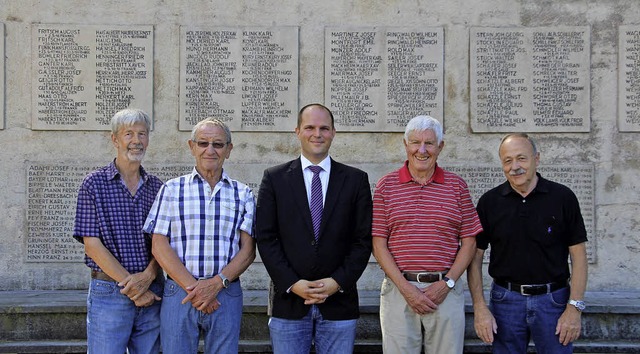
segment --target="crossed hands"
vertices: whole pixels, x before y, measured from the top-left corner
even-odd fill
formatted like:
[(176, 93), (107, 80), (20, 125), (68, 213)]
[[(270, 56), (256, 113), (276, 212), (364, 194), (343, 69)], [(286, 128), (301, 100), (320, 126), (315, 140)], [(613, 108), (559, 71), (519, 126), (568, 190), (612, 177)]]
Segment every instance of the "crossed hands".
[(421, 289), (414, 285), (409, 283), (410, 284), (406, 289), (402, 289), (401, 292), (407, 303), (416, 314), (423, 315), (437, 311), (438, 305), (442, 303), (450, 290), (443, 281), (433, 282), (427, 287)]
[(291, 291), (305, 300), (304, 304), (307, 305), (319, 304), (324, 303), (327, 298), (337, 292), (339, 288), (339, 285), (332, 277), (322, 279), (313, 281), (310, 281), (302, 279), (298, 281), (291, 287)]
[(182, 304), (186, 304), (187, 302), (191, 302), (192, 307), (206, 314), (211, 314), (219, 308), (221, 304), (217, 299), (218, 294), (222, 288), (222, 283), (219, 284), (213, 280), (215, 278), (211, 278), (205, 279), (198, 280), (193, 284), (189, 286), (185, 289), (188, 294), (182, 301)]
[(150, 290), (148, 288), (155, 278), (156, 277), (150, 277), (143, 272), (131, 274), (117, 284), (122, 288), (119, 293), (126, 295), (138, 307), (147, 307), (151, 305), (155, 302), (161, 300), (161, 298)]

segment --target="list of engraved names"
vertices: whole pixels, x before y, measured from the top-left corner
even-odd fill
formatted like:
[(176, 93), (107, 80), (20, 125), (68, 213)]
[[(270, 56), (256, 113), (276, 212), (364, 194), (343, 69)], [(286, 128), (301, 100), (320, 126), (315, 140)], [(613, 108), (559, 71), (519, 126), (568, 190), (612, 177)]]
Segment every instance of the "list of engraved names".
[(32, 47), (34, 55), (32, 62), (33, 79), (32, 112), (32, 128), (42, 130), (108, 130), (110, 120), (114, 113), (124, 108), (135, 107), (152, 114), (153, 78), (153, 32), (151, 26), (111, 27), (84, 25), (32, 25)]
[(442, 120), (443, 107), (443, 28), (418, 28), (391, 27), (387, 28), (325, 28), (325, 103), (334, 112), (336, 126), (343, 131), (403, 131), (407, 121), (417, 115), (430, 115)]
[(640, 26), (632, 26), (626, 25), (619, 27), (619, 54), (618, 77), (618, 127), (620, 131), (633, 132), (640, 132)]
[(508, 132), (516, 130), (534, 132), (588, 132), (590, 128), (590, 71), (589, 55), (590, 33), (588, 27), (556, 28), (472, 28), (470, 33), (471, 77), (471, 125), (474, 132)]
[(201, 119), (211, 116), (224, 120), (232, 130), (257, 131), (287, 131), (291, 129), (290, 120), (297, 110), (298, 76), (298, 27), (240, 28), (196, 28), (182, 27), (180, 111), (179, 130), (189, 130)]

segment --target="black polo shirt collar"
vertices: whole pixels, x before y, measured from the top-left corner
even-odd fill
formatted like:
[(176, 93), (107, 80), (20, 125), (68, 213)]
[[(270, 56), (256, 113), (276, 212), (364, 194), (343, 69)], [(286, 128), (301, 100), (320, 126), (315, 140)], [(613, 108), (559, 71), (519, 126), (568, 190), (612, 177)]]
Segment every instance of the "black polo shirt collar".
[[(549, 193), (549, 182), (541, 176), (539, 172), (535, 172), (538, 179), (536, 186), (528, 196), (535, 193)], [(500, 195), (505, 197), (512, 193), (516, 194), (518, 197), (522, 198), (522, 195), (515, 191), (511, 186), (508, 180), (501, 185), (500, 190)]]

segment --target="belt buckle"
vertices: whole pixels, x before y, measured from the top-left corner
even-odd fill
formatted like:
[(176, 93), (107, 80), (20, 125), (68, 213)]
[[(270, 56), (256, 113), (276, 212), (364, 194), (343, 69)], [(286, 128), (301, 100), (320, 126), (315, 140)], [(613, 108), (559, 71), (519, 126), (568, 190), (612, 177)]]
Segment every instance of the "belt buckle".
[(420, 284), (427, 284), (431, 282), (421, 282), (420, 279), (421, 276), (437, 275), (438, 276), (438, 280), (442, 280), (442, 273), (421, 272), (420, 272), (416, 274), (416, 281)]
[(526, 288), (527, 289), (533, 288), (536, 286), (534, 285), (521, 285), (520, 288), (520, 294), (524, 296), (531, 296), (532, 294), (525, 293)]
[(537, 294), (529, 294), (525, 293), (525, 289), (533, 289), (546, 287), (546, 293), (550, 293), (551, 291), (551, 284), (549, 283), (547, 284), (525, 285), (521, 285), (520, 291), (521, 295), (526, 296), (539, 295)]
[(430, 273), (424, 272), (420, 272), (416, 274), (416, 281), (420, 284), (427, 283), (425, 282), (421, 282), (420, 277), (424, 275), (425, 275), (425, 276), (429, 274)]

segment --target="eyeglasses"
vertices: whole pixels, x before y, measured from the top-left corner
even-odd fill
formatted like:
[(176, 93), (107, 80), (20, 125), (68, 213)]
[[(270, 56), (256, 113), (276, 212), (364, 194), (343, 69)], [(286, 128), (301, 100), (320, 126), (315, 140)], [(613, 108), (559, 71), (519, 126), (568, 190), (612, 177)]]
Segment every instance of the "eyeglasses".
[(201, 141), (197, 141), (193, 140), (196, 144), (198, 147), (207, 149), (209, 145), (212, 145), (214, 149), (220, 149), (224, 148), (227, 144), (228, 143), (215, 142)]

